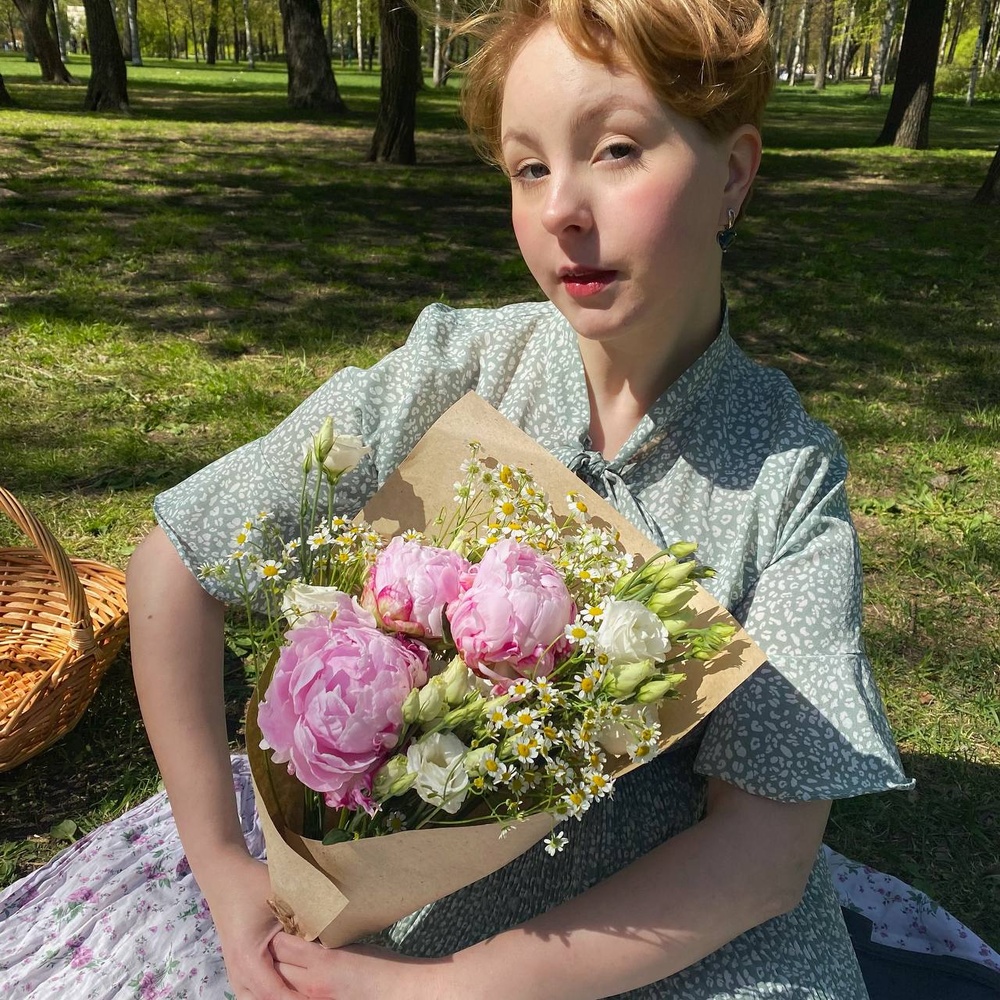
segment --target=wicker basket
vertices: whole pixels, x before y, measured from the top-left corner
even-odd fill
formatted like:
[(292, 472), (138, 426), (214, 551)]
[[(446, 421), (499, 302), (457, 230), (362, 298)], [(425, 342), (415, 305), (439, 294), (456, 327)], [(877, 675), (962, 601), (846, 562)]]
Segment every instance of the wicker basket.
[(124, 573), (103, 563), (69, 558), (47, 529), (8, 492), (0, 486), (0, 508), (27, 534), (38, 548), (0, 549), (0, 772), (11, 769), (50, 746), (76, 725), (97, 689), (103, 673), (116, 656), (128, 632)]

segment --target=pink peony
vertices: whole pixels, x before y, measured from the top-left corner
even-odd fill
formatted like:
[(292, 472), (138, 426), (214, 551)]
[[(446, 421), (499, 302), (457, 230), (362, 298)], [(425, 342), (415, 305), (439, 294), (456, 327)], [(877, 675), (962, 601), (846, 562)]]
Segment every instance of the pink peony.
[(557, 658), (569, 649), (564, 634), (565, 626), (575, 619), (575, 605), (559, 572), (536, 551), (514, 540), (503, 539), (492, 546), (466, 579), (464, 592), (448, 606), (447, 615), (455, 644), (468, 666), (482, 676), (505, 684), (517, 676), (543, 676), (551, 670)]
[(361, 597), (361, 604), (378, 617), (386, 629), (419, 637), (440, 638), (443, 633), (443, 612), (446, 604), (458, 597), (461, 590), (461, 579), (469, 570), (469, 564), (463, 557), (450, 550), (405, 540), (397, 535), (377, 557)]
[(258, 721), (266, 746), (274, 750), (273, 761), (288, 764), (289, 771), (308, 787), (322, 793), (330, 807), (374, 808), (370, 795), (372, 776), (396, 744), (403, 725), (402, 704), (412, 689), (427, 682), (426, 655), (414, 651), (417, 644), (411, 640), (404, 643), (367, 625), (310, 616), (309, 620), (288, 632), (266, 693), (259, 706)]

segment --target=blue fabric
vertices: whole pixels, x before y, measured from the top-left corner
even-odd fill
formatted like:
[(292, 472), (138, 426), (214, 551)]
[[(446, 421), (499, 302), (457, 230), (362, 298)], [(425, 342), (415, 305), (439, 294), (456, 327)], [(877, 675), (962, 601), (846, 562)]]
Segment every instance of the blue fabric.
[(1000, 996), (1000, 973), (962, 958), (923, 954), (883, 945), (872, 940), (872, 922), (862, 915), (843, 907), (843, 914), (871, 1000), (998, 1000)]

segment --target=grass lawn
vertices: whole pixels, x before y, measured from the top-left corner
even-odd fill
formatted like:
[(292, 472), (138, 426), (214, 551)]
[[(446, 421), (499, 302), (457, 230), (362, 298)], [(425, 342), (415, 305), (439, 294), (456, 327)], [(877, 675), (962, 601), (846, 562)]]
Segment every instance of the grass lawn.
[[(157, 62), (130, 71), (131, 117), (81, 114), (83, 89), (41, 85), (36, 67), (0, 54), (0, 72), (19, 107), (0, 115), (0, 480), (49, 524), (70, 551), (121, 565), (149, 525), (153, 495), (273, 424), (328, 375), (345, 364), (367, 365), (401, 342), (421, 306), (436, 298), (454, 305), (492, 305), (538, 295), (509, 231), (505, 181), (475, 159), (456, 119), (456, 90), (422, 93), (416, 168), (376, 166), (363, 163), (377, 102), (377, 76), (337, 71), (350, 113), (333, 121), (287, 111), (283, 70)], [(1000, 948), (1000, 288), (996, 268), (998, 212), (971, 205), (1000, 137), (1000, 104), (935, 101), (930, 152), (870, 148), (888, 104), (865, 100), (863, 87), (843, 85), (821, 93), (780, 87), (768, 116), (762, 177), (726, 267), (736, 335), (753, 356), (786, 370), (812, 411), (841, 434), (852, 461), (850, 488), (866, 564), (866, 636), (903, 756), (918, 790), (836, 803), (827, 840), (845, 853), (917, 884)], [(126, 657), (120, 658), (79, 728), (39, 758), (0, 778), (0, 878), (7, 883), (48, 858), (76, 830), (86, 831), (152, 792), (159, 780), (137, 713)], [(233, 657), (229, 672), (234, 746), (245, 690), (240, 662)], [(0, 544), (22, 544), (7, 523), (0, 525)], [(76, 57), (70, 71), (85, 80), (88, 64)]]

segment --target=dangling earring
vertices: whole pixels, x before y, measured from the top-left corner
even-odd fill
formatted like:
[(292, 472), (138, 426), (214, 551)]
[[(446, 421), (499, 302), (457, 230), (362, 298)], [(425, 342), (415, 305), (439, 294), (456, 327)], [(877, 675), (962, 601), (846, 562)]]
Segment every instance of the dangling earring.
[(717, 241), (724, 254), (730, 248), (737, 235), (735, 227), (736, 213), (734, 209), (730, 208), (727, 211), (727, 223), (726, 227), (717, 233)]

